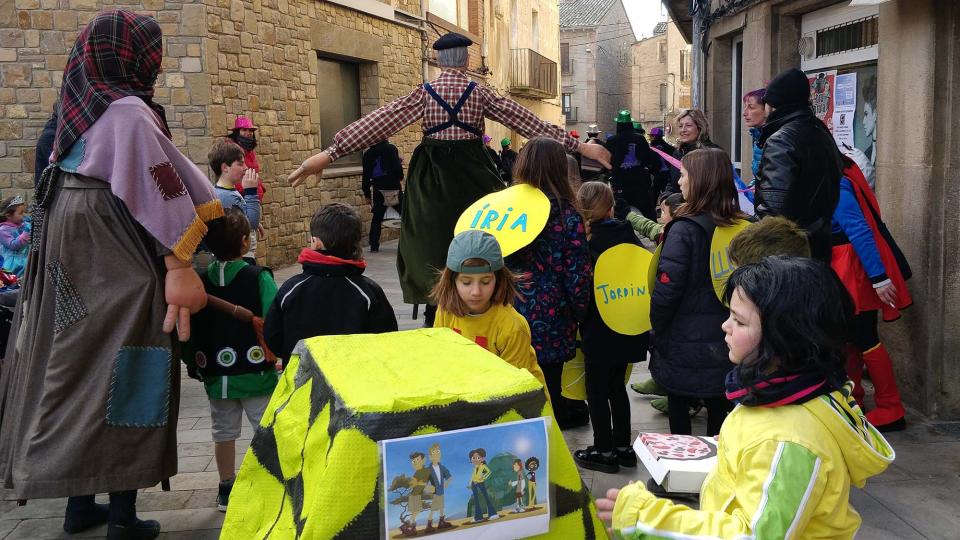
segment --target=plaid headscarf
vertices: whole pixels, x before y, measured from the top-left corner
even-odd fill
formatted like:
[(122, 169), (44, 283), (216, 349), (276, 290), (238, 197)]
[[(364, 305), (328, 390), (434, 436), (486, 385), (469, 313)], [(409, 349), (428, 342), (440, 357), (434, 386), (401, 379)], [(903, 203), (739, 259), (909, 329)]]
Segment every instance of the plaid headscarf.
[(65, 69), (60, 99), (60, 110), (52, 159), (56, 162), (67, 153), (76, 140), (99, 118), (113, 101), (129, 96), (138, 96), (160, 116), (165, 133), (170, 136), (163, 107), (153, 102), (154, 84), (161, 68), (162, 52), (162, 31), (155, 18), (126, 11), (107, 11), (97, 15), (80, 33), (72, 50)]

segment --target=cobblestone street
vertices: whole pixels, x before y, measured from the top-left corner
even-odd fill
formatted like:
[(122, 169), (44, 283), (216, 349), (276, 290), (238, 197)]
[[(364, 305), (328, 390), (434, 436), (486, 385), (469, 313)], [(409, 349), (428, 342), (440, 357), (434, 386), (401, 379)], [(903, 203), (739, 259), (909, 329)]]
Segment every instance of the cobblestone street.
[[(863, 539), (953, 539), (960, 528), (960, 506), (956, 495), (960, 490), (960, 423), (925, 422), (914, 414), (909, 414), (910, 428), (888, 437), (897, 452), (896, 462), (883, 474), (873, 479), (864, 490), (853, 489), (852, 501), (865, 521), (857, 537)], [(208, 401), (200, 384), (184, 376), (178, 430), (179, 472), (171, 481), (172, 491), (163, 493), (158, 486), (144, 490), (137, 501), (141, 517), (160, 520), (164, 531), (160, 538), (187, 540), (217, 538), (224, 515), (216, 510), (216, 489), (218, 478), (213, 458)], [(31, 501), (21, 508), (12, 501), (0, 502), (0, 540), (68, 538), (61, 530), (65, 499)], [(367, 255), (368, 267), (367, 274), (383, 287), (395, 309), (401, 330), (417, 328), (421, 321), (411, 320), (411, 306), (403, 304), (395, 266), (396, 242), (383, 244), (381, 253)], [(648, 476), (642, 466), (636, 470), (613, 475), (582, 471), (583, 478), (595, 496), (633, 480), (645, 480)], [(667, 431), (667, 418), (649, 407), (646, 400), (631, 392), (634, 431)], [(592, 433), (589, 427), (564, 432), (571, 451), (592, 443)], [(247, 424), (237, 446), (239, 465), (252, 437), (252, 430)], [(279, 284), (300, 270), (297, 266), (275, 272)], [(632, 377), (635, 382), (649, 377), (645, 364), (639, 364)], [(105, 537), (106, 528), (102, 527), (74, 537)], [(704, 414), (694, 419), (694, 431), (701, 434), (705, 428)]]

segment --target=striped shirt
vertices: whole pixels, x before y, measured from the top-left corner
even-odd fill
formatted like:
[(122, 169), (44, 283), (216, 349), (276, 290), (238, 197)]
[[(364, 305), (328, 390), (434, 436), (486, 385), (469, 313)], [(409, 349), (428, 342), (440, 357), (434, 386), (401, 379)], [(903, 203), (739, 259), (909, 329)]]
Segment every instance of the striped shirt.
[[(448, 121), (449, 115), (428, 93), (420, 84), (413, 92), (386, 105), (366, 115), (342, 129), (335, 135), (332, 144), (325, 151), (333, 161), (340, 157), (369, 147), (388, 138), (419, 119), (424, 131)], [(499, 95), (490, 87), (478, 84), (463, 106), (458, 116), (459, 120), (484, 132), (484, 117), (505, 125), (527, 138), (542, 136), (560, 141), (568, 151), (576, 151), (580, 142), (569, 136), (561, 127), (544, 121), (515, 101)], [(443, 70), (438, 78), (429, 85), (452, 107), (458, 101), (470, 82), (463, 72), (458, 70)], [(441, 140), (460, 140), (477, 139), (476, 135), (455, 125), (429, 136)]]

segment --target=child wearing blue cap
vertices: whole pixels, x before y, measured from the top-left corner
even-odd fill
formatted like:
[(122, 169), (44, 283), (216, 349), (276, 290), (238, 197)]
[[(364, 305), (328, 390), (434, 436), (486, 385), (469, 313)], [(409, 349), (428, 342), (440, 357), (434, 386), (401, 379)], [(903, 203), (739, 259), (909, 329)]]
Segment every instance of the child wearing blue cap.
[(517, 296), (516, 277), (505, 266), (499, 243), (493, 235), (479, 230), (470, 230), (459, 233), (450, 243), (445, 267), (431, 293), (431, 299), (436, 302), (437, 310), (434, 328), (450, 328), (500, 357), (515, 367), (529, 371), (546, 388), (544, 376), (537, 362), (536, 354), (531, 344), (531, 334), (527, 320), (514, 309), (513, 302)]

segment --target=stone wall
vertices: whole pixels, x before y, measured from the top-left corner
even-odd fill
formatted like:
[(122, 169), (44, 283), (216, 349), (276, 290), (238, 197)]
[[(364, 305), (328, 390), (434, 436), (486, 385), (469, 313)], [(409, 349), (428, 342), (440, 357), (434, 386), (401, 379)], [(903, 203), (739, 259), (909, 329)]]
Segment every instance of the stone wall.
[[(333, 167), (320, 179), (311, 179), (296, 189), (288, 186), (285, 178), (302, 160), (318, 151), (321, 139), (318, 86), (318, 53), (360, 63), (362, 113), (408, 93), (422, 78), (422, 38), (418, 31), (334, 4), (318, 1), (290, 2), (286, 0), (206, 0), (205, 69), (211, 76), (210, 132), (214, 134), (224, 133), (238, 114), (248, 114), (257, 126), (263, 179), (268, 190), (264, 200), (265, 224), (268, 233), (266, 263), (275, 267), (292, 263), (308, 238), (309, 220), (318, 205), (338, 201), (358, 206), (364, 219), (365, 235), (371, 213), (361, 195), (359, 167)], [(415, 128), (408, 128), (392, 139), (408, 162), (418, 137)], [(420, 8), (409, 0), (395, 5), (416, 13)], [(392, 237), (391, 231), (384, 231), (384, 240)]]
[(115, 2), (111, 0), (0, 0), (0, 194), (4, 197), (19, 192), (29, 199), (32, 194), (36, 140), (57, 99), (67, 58), (79, 31), (100, 9), (123, 8), (154, 15), (164, 30), (164, 72), (157, 82), (156, 101), (167, 106), (167, 116), (176, 144), (199, 164), (205, 163), (206, 146), (197, 142), (206, 136), (205, 107), (210, 100), (209, 83), (202, 71), (201, 38), (204, 32), (204, 6), (169, 0), (144, 0), (140, 2)]

